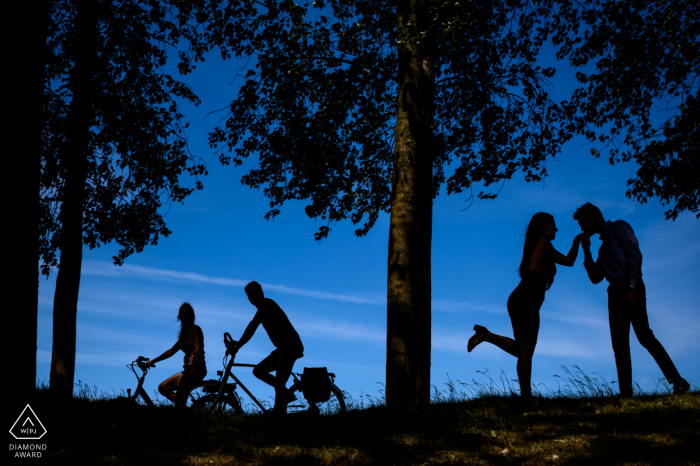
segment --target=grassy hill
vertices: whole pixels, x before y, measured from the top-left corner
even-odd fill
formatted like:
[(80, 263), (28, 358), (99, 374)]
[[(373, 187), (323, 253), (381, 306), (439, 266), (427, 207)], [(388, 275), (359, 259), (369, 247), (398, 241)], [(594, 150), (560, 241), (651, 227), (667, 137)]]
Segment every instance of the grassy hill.
[(531, 464), (679, 464), (700, 464), (700, 393), (695, 391), (682, 395), (660, 394), (642, 394), (633, 398), (620, 398), (601, 391), (588, 393), (571, 390), (525, 400), (508, 393), (507, 386), (500, 393), (493, 385), (478, 393), (457, 393), (453, 386), (443, 393), (437, 393), (430, 407), (404, 412), (395, 412), (376, 405), (363, 410), (355, 408), (340, 417), (289, 416), (282, 419), (251, 415), (230, 418), (178, 411), (170, 407), (149, 408), (125, 405), (85, 396), (59, 406), (51, 404), (46, 392), (41, 390), (30, 404), (48, 431), (41, 441), (48, 446), (41, 459), (41, 464), (188, 465), (332, 465)]

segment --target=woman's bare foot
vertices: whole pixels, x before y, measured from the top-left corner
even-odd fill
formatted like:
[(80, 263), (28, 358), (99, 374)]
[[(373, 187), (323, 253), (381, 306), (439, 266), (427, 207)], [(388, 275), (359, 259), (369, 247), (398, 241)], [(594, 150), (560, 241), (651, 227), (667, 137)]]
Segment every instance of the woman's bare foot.
[(479, 344), (484, 341), (485, 337), (488, 333), (488, 331), (485, 327), (478, 325), (474, 325), (474, 329), (476, 333), (469, 339), (468, 344), (468, 352), (470, 352)]

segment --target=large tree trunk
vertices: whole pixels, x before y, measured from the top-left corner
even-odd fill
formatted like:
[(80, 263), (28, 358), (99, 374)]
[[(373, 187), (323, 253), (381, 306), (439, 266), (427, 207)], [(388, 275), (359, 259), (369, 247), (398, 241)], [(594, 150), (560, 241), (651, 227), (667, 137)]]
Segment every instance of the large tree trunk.
[(51, 4), (49, 0), (37, 2), (12, 2), (6, 6), (5, 32), (4, 41), (8, 54), (7, 63), (23, 63), (22, 67), (6, 74), (8, 92), (3, 93), (1, 141), (6, 164), (4, 181), (8, 184), (8, 193), (12, 192), (12, 198), (6, 205), (5, 217), (8, 227), (7, 262), (11, 272), (4, 274), (4, 287), (16, 297), (11, 312), (12, 329), (10, 333), (13, 363), (17, 368), (15, 384), (16, 393), (21, 395), (20, 404), (35, 389), (38, 294), (39, 204), (43, 90), (46, 59), (46, 45), (48, 21)]
[[(393, 169), (388, 267), (387, 302), (387, 344), (386, 399), (388, 407), (409, 407), (429, 403), (430, 391), (431, 319), (431, 245), (432, 223), (432, 165), (433, 157), (431, 153), (434, 92), (433, 62), (428, 41), (424, 40), (419, 44), (408, 42), (399, 49), (398, 91), (398, 108)], [(404, 38), (409, 20), (421, 30), (425, 30), (418, 0), (403, 0), (397, 6), (399, 38)]]
[(50, 389), (52, 394), (63, 397), (71, 397), (73, 391), (75, 364), (77, 306), (81, 272), (82, 250), (82, 226), (89, 148), (89, 135), (92, 118), (91, 90), (92, 76), (92, 49), (96, 27), (95, 4), (90, 0), (76, 0), (75, 34), (76, 42), (73, 67), (70, 78), (73, 97), (69, 114), (69, 124), (67, 149), (61, 155), (66, 166), (64, 195), (61, 210), (60, 251), (60, 264), (57, 276), (54, 301), (53, 336), (53, 347), (50, 380)]

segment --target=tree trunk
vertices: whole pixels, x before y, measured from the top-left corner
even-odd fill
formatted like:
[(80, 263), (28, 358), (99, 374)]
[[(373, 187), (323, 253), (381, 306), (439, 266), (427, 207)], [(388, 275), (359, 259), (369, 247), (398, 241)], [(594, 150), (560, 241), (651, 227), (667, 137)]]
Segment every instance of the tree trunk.
[[(397, 118), (392, 183), (387, 294), (387, 345), (386, 396), (387, 406), (402, 408), (428, 404), (430, 395), (431, 319), (431, 245), (432, 223), (432, 167), (433, 157), (431, 153), (434, 94), (433, 60), (428, 41), (424, 39), (420, 44), (408, 42), (399, 48)], [(399, 39), (405, 39), (407, 23), (411, 21), (420, 30), (425, 30), (418, 0), (403, 0), (397, 6)]]
[(22, 395), (21, 404), (36, 387), (36, 355), (38, 299), (39, 199), (41, 159), (41, 135), (43, 126), (42, 111), (48, 21), (51, 4), (49, 0), (37, 2), (12, 2), (6, 6), (5, 35), (3, 43), (7, 44), (7, 63), (24, 63), (6, 75), (8, 92), (3, 93), (3, 105), (1, 137), (2, 149), (7, 164), (5, 182), (9, 182), (8, 191), (12, 193), (12, 201), (7, 203), (5, 218), (8, 224), (7, 264), (11, 266), (11, 272), (4, 275), (4, 286), (17, 296), (11, 312), (12, 328), (9, 347), (14, 348), (12, 360), (20, 370), (16, 373), (15, 392)]
[(69, 114), (69, 126), (67, 150), (61, 155), (66, 166), (64, 195), (61, 210), (60, 251), (60, 263), (57, 277), (54, 301), (53, 336), (53, 347), (50, 380), (51, 393), (60, 397), (71, 397), (73, 391), (75, 364), (77, 306), (81, 272), (82, 250), (82, 226), (89, 147), (90, 126), (93, 118), (91, 101), (92, 65), (92, 49), (96, 27), (95, 4), (90, 0), (76, 0), (74, 67), (71, 72), (70, 81), (73, 97)]

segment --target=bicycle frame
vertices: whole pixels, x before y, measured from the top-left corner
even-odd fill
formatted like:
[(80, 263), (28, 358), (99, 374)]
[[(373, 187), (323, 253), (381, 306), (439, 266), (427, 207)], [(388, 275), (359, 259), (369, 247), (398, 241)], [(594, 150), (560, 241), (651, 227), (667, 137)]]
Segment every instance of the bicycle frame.
[(236, 384), (242, 388), (243, 390), (264, 413), (268, 411), (247, 388), (236, 376), (231, 370), (234, 367), (248, 367), (253, 368), (257, 366), (253, 364), (247, 364), (235, 363), (235, 359), (236, 353), (234, 352), (230, 354), (231, 358), (226, 367), (224, 372), (223, 372), (218, 392), (216, 397), (209, 409), (217, 405), (227, 383), (229, 376), (234, 380)]
[[(217, 370), (217, 375), (221, 375), (220, 386), (216, 397), (211, 405), (208, 409), (213, 409), (211, 408), (217, 405), (224, 390), (229, 376), (235, 381), (263, 412), (263, 413), (268, 411), (247, 388), (230, 370), (234, 367), (245, 367), (254, 368), (258, 365), (250, 364), (235, 363), (235, 359), (237, 351), (232, 344), (233, 341), (229, 333), (224, 333), (224, 342), (227, 348), (226, 354), (232, 357), (226, 366), (224, 372), (221, 374)], [(299, 382), (299, 379), (295, 373), (290, 373), (294, 380), (293, 387)]]
[[(135, 403), (138, 396), (141, 396), (145, 402), (147, 406), (152, 407), (156, 406), (154, 404), (143, 387), (143, 385), (148, 369), (142, 362), (148, 359), (139, 355), (139, 358), (131, 363), (126, 365), (135, 375), (137, 379), (138, 384), (133, 396), (131, 394), (131, 389), (127, 389), (127, 391), (129, 402), (133, 402)], [(135, 363), (143, 372), (141, 376), (139, 377), (134, 368)]]

